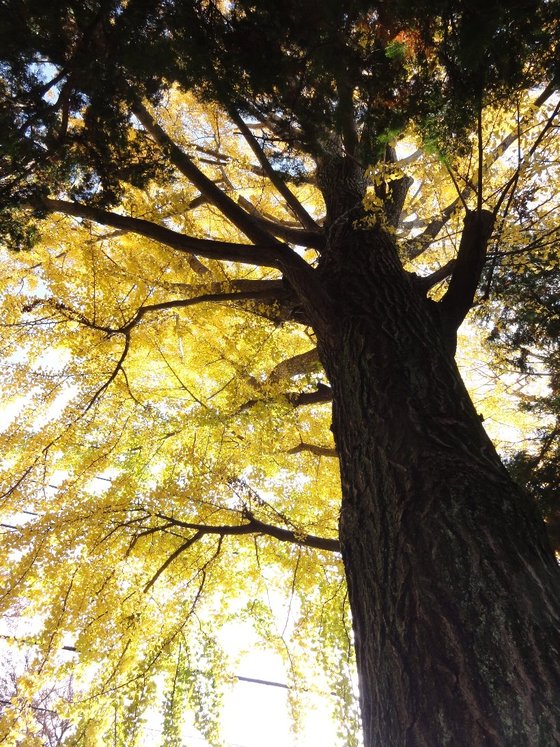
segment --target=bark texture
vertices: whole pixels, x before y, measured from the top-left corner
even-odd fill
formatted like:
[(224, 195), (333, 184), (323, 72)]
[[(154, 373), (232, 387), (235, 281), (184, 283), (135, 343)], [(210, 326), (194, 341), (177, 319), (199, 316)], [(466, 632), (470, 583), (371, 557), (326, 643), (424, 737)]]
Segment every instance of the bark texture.
[(424, 297), (413, 277), (403, 271), (390, 235), (380, 228), (361, 229), (358, 218), (338, 212), (322, 264), (334, 311), (331, 326), (319, 333), (319, 351), (333, 390), (333, 430), (341, 465), (343, 499), (340, 520), (340, 537), (353, 617), (366, 747), (431, 747), (487, 745), (506, 747), (547, 747), (560, 743), (560, 619), (558, 567), (549, 548), (542, 521), (530, 501), (511, 481), (484, 430), (456, 369), (440, 307)]

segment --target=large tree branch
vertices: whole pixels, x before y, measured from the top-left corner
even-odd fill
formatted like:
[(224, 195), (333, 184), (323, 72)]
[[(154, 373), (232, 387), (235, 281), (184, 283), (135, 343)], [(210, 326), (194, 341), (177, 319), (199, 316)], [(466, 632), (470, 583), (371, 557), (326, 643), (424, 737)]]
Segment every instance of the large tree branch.
[[(308, 406), (315, 404), (319, 404), (332, 401), (332, 389), (328, 386), (318, 382), (317, 390), (300, 392), (284, 392), (283, 395), (290, 404), (294, 407)], [(244, 403), (241, 407), (236, 410), (237, 414), (245, 411), (257, 404), (261, 402), (266, 402), (270, 398), (261, 398), (257, 399), (252, 399)]]
[(245, 280), (241, 279), (223, 283), (212, 283), (207, 286), (206, 292), (200, 292), (205, 286), (200, 286), (199, 294), (189, 298), (175, 299), (152, 304), (147, 304), (139, 308), (133, 318), (117, 331), (126, 332), (136, 325), (145, 314), (171, 309), (184, 308), (203, 303), (232, 302), (245, 300), (266, 301), (275, 301), (280, 302), (282, 298), (287, 296), (288, 292), (284, 283), (280, 280)]
[(469, 211), (465, 217), (463, 232), (456, 261), (447, 292), (439, 303), (446, 323), (456, 332), (472, 305), (486, 257), (487, 245), (495, 223), (495, 215), (489, 211), (483, 210), (479, 212)]
[[(336, 88), (338, 99), (336, 103), (336, 115), (340, 124), (345, 153), (351, 157), (356, 157), (360, 140), (356, 120), (356, 114), (354, 104), (354, 89), (355, 81), (350, 77), (348, 68), (344, 70), (339, 68), (335, 74)], [(346, 49), (346, 43), (340, 33), (339, 38), (341, 49)], [(343, 63), (342, 68), (346, 67)]]
[(52, 299), (37, 299), (24, 307), (27, 312), (40, 305), (46, 305), (56, 310), (66, 318), (109, 335), (121, 334), (128, 335), (146, 314), (174, 309), (185, 308), (203, 303), (235, 302), (251, 300), (259, 302), (282, 304), (290, 295), (284, 283), (280, 280), (248, 280), (240, 279), (222, 283), (213, 283), (197, 286), (185, 286), (192, 292), (197, 294), (187, 298), (179, 298), (141, 306), (128, 321), (117, 327), (113, 327), (90, 320), (80, 312)]
[[(407, 242), (407, 254), (410, 260), (418, 257), (428, 249), (441, 231), (457, 210), (462, 206), (462, 200), (458, 197), (447, 205), (438, 217), (431, 220), (422, 233)], [(466, 188), (462, 194), (466, 200), (470, 192), (470, 188)]]
[(452, 259), (436, 270), (428, 276), (420, 277), (416, 277), (416, 284), (425, 294), (433, 287), (447, 278), (451, 275), (456, 265), (456, 259)]
[(387, 220), (390, 226), (397, 228), (400, 222), (403, 208), (408, 192), (414, 181), (412, 177), (406, 176), (401, 177), (401, 178), (394, 180), (389, 183), (384, 201), (383, 209)]
[(203, 239), (188, 236), (147, 220), (125, 216), (98, 208), (73, 202), (42, 197), (36, 197), (29, 203), (32, 208), (58, 212), (138, 234), (159, 242), (172, 248), (211, 259), (228, 261), (280, 269), (284, 274), (291, 288), (302, 304), (311, 324), (322, 326), (330, 326), (333, 322), (331, 305), (327, 296), (313, 269), (295, 252), (285, 244), (276, 241), (273, 237), (264, 245), (249, 245)]
[(257, 534), (269, 536), (284, 542), (288, 542), (297, 545), (335, 552), (339, 552), (340, 548), (338, 540), (311, 535), (290, 530), (260, 521), (250, 511), (246, 510), (242, 513), (246, 523), (235, 525), (211, 525), (188, 522), (180, 520), (162, 513), (154, 514), (157, 518), (176, 527), (196, 531), (196, 540), (206, 534), (217, 534), (223, 536), (239, 536), (251, 534)]
[(282, 361), (276, 365), (269, 375), (268, 381), (272, 383), (277, 383), (283, 379), (290, 378), (296, 375), (307, 373), (315, 368), (320, 361), (317, 348), (315, 347), (303, 353), (291, 357)]
[(295, 407), (322, 403), (332, 401), (332, 388), (319, 382), (317, 386), (317, 390), (309, 392), (291, 393), (287, 393), (286, 396), (290, 403)]
[(275, 298), (263, 296), (253, 299), (240, 300), (236, 299), (236, 308), (242, 309), (253, 315), (259, 316), (271, 322), (277, 327), (288, 321), (300, 324), (306, 327), (310, 327), (310, 321), (303, 308), (292, 293), (287, 289), (285, 299), (279, 296)]
[(199, 238), (186, 235), (147, 220), (119, 214), (98, 208), (68, 201), (41, 197), (36, 197), (31, 203), (31, 207), (73, 216), (141, 235), (177, 250), (199, 255), (209, 259), (222, 260), (267, 267), (280, 268), (281, 262), (280, 256), (282, 247), (288, 252), (288, 248), (281, 244), (276, 244), (275, 239), (268, 237), (268, 242), (263, 245), (240, 244)]
[(323, 457), (338, 458), (338, 453), (334, 447), (329, 447), (308, 443), (303, 441), (296, 446), (290, 449), (285, 453), (291, 454), (295, 454), (303, 452), (308, 452)]
[[(136, 509), (145, 515), (116, 524), (106, 538), (107, 538), (120, 528), (135, 526), (136, 530), (128, 550), (128, 555), (140, 539), (159, 532), (170, 533), (184, 540), (168, 557), (144, 587), (144, 592), (148, 591), (171, 564), (182, 554), (206, 536), (217, 535), (220, 539), (219, 548), (224, 537), (251, 535), (268, 536), (283, 542), (330, 552), (340, 552), (340, 545), (338, 539), (321, 537), (296, 530), (289, 529), (266, 523), (256, 518), (250, 510), (246, 508), (241, 512), (244, 523), (238, 524), (215, 525), (184, 521), (160, 512), (152, 512), (142, 509)], [(188, 530), (194, 533), (186, 539), (182, 534), (171, 530)], [(150, 523), (155, 519), (163, 523)], [(152, 525), (146, 527), (147, 521)], [(218, 553), (214, 553), (214, 559)]]
[[(397, 178), (393, 178), (387, 181), (383, 181), (375, 185), (375, 195), (383, 202), (383, 210), (386, 220), (390, 226), (397, 228), (401, 222), (401, 217), (403, 208), (408, 192), (414, 181), (413, 178), (403, 173)], [(386, 146), (385, 151), (385, 162), (388, 164), (397, 164), (397, 156), (395, 148), (391, 146)]]

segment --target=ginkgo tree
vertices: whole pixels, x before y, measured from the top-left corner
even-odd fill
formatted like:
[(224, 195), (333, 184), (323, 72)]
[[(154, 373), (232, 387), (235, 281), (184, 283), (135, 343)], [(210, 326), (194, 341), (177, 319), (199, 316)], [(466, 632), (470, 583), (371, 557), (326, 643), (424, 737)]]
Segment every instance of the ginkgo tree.
[[(3, 610), (29, 620), (30, 634), (6, 633), (33, 657), (0, 721), (8, 743), (42, 744), (33, 715), (33, 697), (50, 684), (72, 678), (72, 698), (55, 706), (73, 725), (68, 744), (143, 744), (142, 721), (154, 706), (161, 709), (165, 744), (181, 744), (181, 718), (189, 702), (206, 737), (217, 745), (220, 693), (230, 671), (219, 641), (233, 620), (250, 622), (259, 636), (285, 657), (299, 692), (322, 681), (339, 719), (341, 744), (361, 742), (352, 677), (357, 667), (364, 745), (547, 745), (560, 741), (560, 620), (558, 568), (536, 502), (515, 484), (496, 453), (456, 366), (457, 331), (475, 304), (483, 333), (498, 342), (529, 324), (517, 316), (523, 287), (537, 265), (557, 278), (558, 16), (553, 3), (447, 2), (126, 2), (50, 3), (13, 0), (2, 5), (1, 216), (4, 249), (1, 291), (4, 423), (2, 432)], [(523, 355), (542, 360), (537, 374), (547, 374), (548, 332), (527, 337)]]

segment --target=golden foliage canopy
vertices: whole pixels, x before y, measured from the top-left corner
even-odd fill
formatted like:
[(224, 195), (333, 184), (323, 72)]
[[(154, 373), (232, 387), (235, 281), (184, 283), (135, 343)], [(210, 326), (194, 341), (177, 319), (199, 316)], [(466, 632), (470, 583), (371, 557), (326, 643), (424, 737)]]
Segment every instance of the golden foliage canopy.
[[(33, 698), (47, 683), (72, 678), (73, 693), (52, 706), (75, 722), (74, 744), (102, 744), (115, 707), (129, 723), (127, 745), (142, 744), (142, 720), (149, 705), (162, 709), (168, 741), (174, 743), (184, 699), (196, 709), (199, 728), (217, 745), (216, 716), (222, 687), (234, 671), (221, 643), (232, 621), (250, 621), (258, 637), (285, 657), (299, 689), (312, 686), (309, 671), (323, 670), (347, 745), (357, 738), (351, 634), (337, 536), (340, 491), (337, 460), (330, 432), (329, 388), (316, 354), (314, 334), (297, 308), (290, 308), (290, 290), (264, 248), (247, 246), (243, 234), (189, 178), (172, 152), (168, 170), (143, 189), (128, 187), (114, 212), (72, 207), (63, 194), (45, 198), (40, 242), (27, 252), (3, 252), (1, 280), (2, 427), (0, 432), (2, 517), (2, 614), (18, 620), (4, 628), (6, 638), (32, 655), (11, 704), (1, 712), (0, 731), (13, 744), (34, 744)], [(392, 182), (406, 176), (412, 180), (400, 223), (393, 227), (409, 270), (421, 276), (435, 299), (442, 296), (457, 253), (465, 206), (497, 209), (499, 229), (489, 255), (487, 287), (502, 268), (522, 275), (530, 262), (556, 263), (559, 149), (556, 136), (558, 105), (556, 97), (533, 90), (507, 108), (489, 108), (460, 157), (443, 156), (411, 129), (387, 149), (397, 156), (371, 167), (367, 204), (371, 222), (385, 220), (382, 196)], [(240, 209), (292, 244), (307, 263), (315, 262), (313, 224), (320, 227), (325, 209), (314, 181), (314, 166), (303, 154), (289, 164), (280, 191), (267, 172), (265, 155), (281, 158), (283, 146), (269, 142), (265, 123), (232, 121), (223, 111), (172, 88), (156, 109), (137, 115), (156, 140), (162, 133)], [(243, 248), (227, 257), (205, 250), (210, 240)], [(485, 404), (485, 418), (500, 422), (505, 399)], [(472, 327), (464, 342), (473, 349), (488, 332)], [(132, 118), (128, 137), (134, 138), (141, 124)], [(473, 387), (482, 386), (481, 371), (470, 376)], [(194, 239), (188, 247), (174, 238), (180, 234)], [(478, 363), (465, 355), (464, 368)]]

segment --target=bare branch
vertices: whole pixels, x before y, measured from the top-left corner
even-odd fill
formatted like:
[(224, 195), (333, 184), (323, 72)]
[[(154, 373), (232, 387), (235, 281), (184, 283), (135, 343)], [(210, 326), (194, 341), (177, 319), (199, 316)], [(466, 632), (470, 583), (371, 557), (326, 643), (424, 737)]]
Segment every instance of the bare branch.
[(329, 386), (319, 383), (316, 391), (297, 393), (289, 393), (285, 396), (295, 407), (315, 404), (332, 401), (332, 390)]
[(122, 369), (123, 364), (128, 352), (130, 344), (130, 338), (127, 333), (125, 336), (125, 344), (121, 355), (113, 371), (107, 380), (95, 393), (84, 410), (82, 416), (86, 414), (91, 408), (104, 391), (108, 388)]
[[(189, 538), (178, 546), (158, 569), (144, 587), (144, 592), (148, 591), (171, 564), (183, 553), (207, 535), (219, 535), (220, 541), (227, 536), (259, 535), (269, 536), (280, 541), (311, 548), (332, 552), (340, 552), (340, 546), (337, 539), (320, 537), (295, 530), (290, 530), (263, 522), (256, 518), (249, 510), (245, 509), (242, 516), (246, 523), (235, 525), (215, 525), (184, 521), (160, 512), (153, 513), (147, 512), (145, 516), (133, 521), (139, 523), (155, 518), (164, 522), (164, 524), (148, 527), (134, 536), (129, 552), (139, 539), (161, 531), (165, 532), (172, 527), (189, 530), (195, 532)], [(134, 522), (127, 521), (117, 526), (124, 527)]]
[(402, 158), (395, 161), (395, 164), (400, 167), (407, 165), (416, 161), (420, 158), (422, 154), (422, 148), (417, 148), (414, 152)]
[[(505, 200), (509, 192), (508, 206), (504, 212), (506, 214), (516, 189), (521, 170), (522, 160), (519, 152), (518, 159), (518, 164), (516, 170), (510, 179), (503, 188), (495, 208), (494, 212), (498, 212), (503, 201)], [(559, 100), (544, 126), (527, 152), (526, 158), (533, 156), (533, 155), (548, 132), (554, 125), (554, 121), (558, 116), (560, 112), (560, 100)]]
[(243, 290), (243, 279), (232, 283), (212, 284), (212, 286), (234, 287), (238, 285), (242, 288), (238, 291), (211, 292), (185, 299), (176, 299), (143, 306), (139, 308), (134, 317), (123, 326), (113, 331), (125, 333), (129, 331), (148, 313), (179, 308), (184, 308), (203, 303), (234, 302), (243, 300), (270, 301), (280, 302), (288, 293), (281, 281), (249, 281), (244, 281), (251, 286), (256, 283), (262, 283), (262, 288)]
[(141, 306), (128, 321), (117, 327), (113, 327), (95, 322), (90, 320), (81, 313), (62, 303), (51, 298), (37, 299), (24, 307), (24, 312), (29, 312), (38, 306), (47, 306), (59, 313), (66, 319), (76, 322), (88, 328), (102, 332), (107, 335), (123, 334), (127, 335), (141, 320), (146, 314), (155, 312), (188, 307), (203, 303), (233, 302), (238, 304), (243, 301), (249, 300), (261, 304), (273, 304), (278, 307), (284, 304), (289, 308), (290, 292), (281, 280), (248, 280), (240, 279), (222, 283), (212, 283), (200, 286), (184, 284), (174, 284), (188, 291), (208, 291), (188, 298), (180, 298)]
[(192, 537), (178, 547), (167, 559), (160, 567), (150, 580), (145, 586), (143, 590), (146, 593), (155, 583), (161, 575), (177, 557), (198, 541), (203, 535), (205, 533), (200, 531), (195, 533)]
[(450, 261), (429, 275), (424, 277), (417, 277), (416, 282), (417, 286), (421, 288), (422, 291), (426, 293), (433, 287), (450, 276), (454, 270), (457, 260), (452, 258)]
[[(407, 242), (409, 259), (414, 259), (426, 251), (436, 238), (443, 227), (455, 213), (462, 203), (464, 204), (474, 189), (468, 183), (459, 193), (458, 197), (446, 206), (439, 217), (432, 220), (421, 234)], [(520, 125), (510, 132), (494, 149), (480, 172), (480, 164), (477, 174), (473, 177), (478, 185), (479, 201), (482, 193), (482, 177), (491, 167), (519, 137), (521, 130)], [(556, 90), (556, 83), (549, 83), (541, 94), (534, 100), (531, 111), (542, 106)]]
[[(407, 249), (407, 254), (410, 260), (418, 257), (429, 248), (441, 230), (462, 205), (462, 200), (458, 197), (444, 209), (439, 217), (430, 221), (423, 232), (406, 243)], [(464, 197), (469, 195), (470, 187), (464, 190)]]
[[(290, 404), (294, 407), (306, 406), (332, 401), (332, 391), (329, 386), (319, 383), (317, 390), (306, 392), (285, 392), (284, 395)], [(255, 405), (261, 402), (266, 402), (268, 398), (255, 398), (246, 402), (236, 410), (236, 414), (246, 411)]]
[(296, 245), (320, 249), (324, 247), (325, 239), (324, 235), (318, 230), (303, 230), (291, 227), (262, 216), (258, 211), (256, 207), (241, 195), (238, 200), (238, 203), (253, 216), (256, 221), (274, 235)]
[[(517, 128), (508, 134), (494, 150), (491, 157), (491, 162), (494, 163), (509, 147), (514, 142), (518, 139), (521, 127), (519, 125)], [(534, 109), (539, 108), (557, 91), (557, 83), (554, 81), (548, 84), (539, 96), (534, 101), (531, 108), (531, 114), (533, 113)]]

